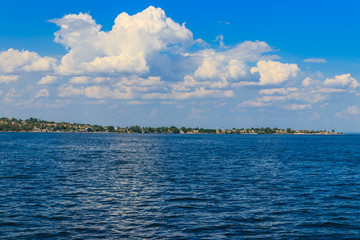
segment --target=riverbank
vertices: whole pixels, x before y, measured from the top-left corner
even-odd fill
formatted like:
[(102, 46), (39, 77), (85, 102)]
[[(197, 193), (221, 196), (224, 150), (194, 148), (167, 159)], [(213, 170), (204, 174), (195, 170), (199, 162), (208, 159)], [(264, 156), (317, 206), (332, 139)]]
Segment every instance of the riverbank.
[(52, 132), (59, 133), (63, 132), (74, 133), (162, 133), (166, 134), (170, 133), (172, 134), (176, 133), (181, 134), (283, 134), (306, 135), (340, 135), (344, 133), (340, 132), (335, 132), (335, 130), (328, 131), (326, 130), (294, 130), (290, 128), (273, 128), (267, 127), (253, 128), (236, 128), (226, 129), (222, 128), (210, 129), (195, 127), (196, 128), (184, 127), (179, 128), (174, 126), (168, 127), (144, 127), (138, 126), (122, 127), (106, 126), (68, 122), (58, 122), (42, 120), (35, 118), (31, 118), (24, 120), (12, 118), (5, 118), (0, 118), (0, 132)]

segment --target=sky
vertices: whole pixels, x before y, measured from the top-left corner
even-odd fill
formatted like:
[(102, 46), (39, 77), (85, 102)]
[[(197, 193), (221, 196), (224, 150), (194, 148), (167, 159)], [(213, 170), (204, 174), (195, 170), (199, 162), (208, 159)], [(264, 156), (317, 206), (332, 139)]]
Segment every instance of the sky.
[(144, 126), (179, 126), (213, 128), (232, 128), (269, 127), (360, 132), (360, 16), (358, 12), (360, 2), (356, 1), (245, 1), (140, 1), (136, 0), (130, 1), (48, 1), (0, 0), (0, 116), (25, 119), (34, 117), (46, 120), (121, 126), (139, 125)]

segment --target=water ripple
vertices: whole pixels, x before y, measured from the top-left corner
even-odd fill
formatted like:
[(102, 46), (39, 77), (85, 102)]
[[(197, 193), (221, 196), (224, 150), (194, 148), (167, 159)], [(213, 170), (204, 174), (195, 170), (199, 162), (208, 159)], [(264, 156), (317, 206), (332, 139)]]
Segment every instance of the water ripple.
[(360, 135), (328, 136), (201, 135), (113, 134), (48, 134), (26, 133), (0, 133), (0, 239), (221, 239), (358, 239), (360, 235), (360, 164)]

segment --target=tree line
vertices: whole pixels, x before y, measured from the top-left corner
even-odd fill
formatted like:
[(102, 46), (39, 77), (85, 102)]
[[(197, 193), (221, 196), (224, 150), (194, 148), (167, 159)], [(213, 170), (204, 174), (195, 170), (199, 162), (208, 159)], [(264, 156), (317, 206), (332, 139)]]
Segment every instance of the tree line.
[(171, 133), (194, 134), (337, 134), (334, 129), (330, 132), (325, 130), (294, 130), (290, 128), (283, 129), (279, 128), (262, 127), (260, 128), (251, 128), (213, 129), (201, 128), (197, 127), (193, 128), (189, 127), (185, 127), (177, 128), (176, 126), (166, 127), (142, 127), (137, 125), (126, 127), (122, 127), (106, 126), (86, 124), (77, 123), (61, 122), (47, 121), (35, 118), (30, 118), (25, 120), (19, 119), (2, 117), (4, 118), (0, 118), (0, 131), (5, 132), (99, 132), (122, 133)]

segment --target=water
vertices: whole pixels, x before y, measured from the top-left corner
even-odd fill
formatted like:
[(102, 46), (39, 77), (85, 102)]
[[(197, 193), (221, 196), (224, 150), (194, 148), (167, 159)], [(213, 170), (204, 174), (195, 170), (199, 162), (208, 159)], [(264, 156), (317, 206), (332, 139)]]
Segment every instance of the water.
[(232, 239), (360, 239), (360, 135), (328, 136), (252, 135), (181, 135), (93, 134), (0, 133), (0, 239)]

